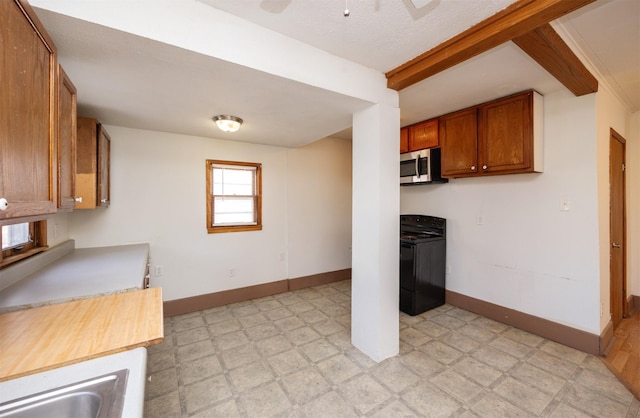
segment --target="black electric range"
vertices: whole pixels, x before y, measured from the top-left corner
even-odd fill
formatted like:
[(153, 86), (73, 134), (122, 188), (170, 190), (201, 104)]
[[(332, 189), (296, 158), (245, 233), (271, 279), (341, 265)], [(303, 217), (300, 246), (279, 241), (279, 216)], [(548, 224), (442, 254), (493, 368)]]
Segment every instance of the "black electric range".
[(427, 215), (400, 215), (400, 310), (410, 315), (417, 315), (445, 303), (445, 276), (446, 254), (446, 219)]

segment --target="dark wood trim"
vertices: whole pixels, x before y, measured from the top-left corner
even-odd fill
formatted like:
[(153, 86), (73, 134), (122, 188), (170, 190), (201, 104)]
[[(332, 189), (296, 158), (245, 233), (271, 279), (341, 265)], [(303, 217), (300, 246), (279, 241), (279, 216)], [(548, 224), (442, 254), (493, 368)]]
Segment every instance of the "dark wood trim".
[(563, 344), (590, 354), (598, 355), (600, 351), (600, 336), (593, 334), (551, 321), (475, 298), (447, 290), (446, 295), (446, 302), (450, 304), (486, 317)]
[(413, 59), (386, 73), (388, 87), (398, 91), (487, 51), (503, 43), (520, 36), (564, 15), (595, 1), (593, 0), (519, 0), (506, 8), (463, 32)]
[(632, 316), (636, 311), (640, 311), (640, 296), (635, 295), (631, 295), (627, 298), (627, 302), (628, 316)]
[(299, 290), (304, 288), (326, 284), (351, 279), (351, 268), (329, 272), (307, 276), (291, 279), (289, 279), (289, 291)]
[(351, 278), (351, 268), (347, 269), (323, 273), (298, 278), (281, 280), (268, 283), (206, 294), (168, 301), (164, 301), (164, 313), (165, 317), (173, 316), (249, 300), (273, 295), (286, 292), (292, 290), (297, 290), (309, 287), (345, 280)]
[(616, 340), (612, 321), (609, 321), (602, 332), (600, 338), (600, 350), (599, 355), (606, 356), (611, 350), (614, 346)]
[(281, 280), (273, 282), (257, 285), (217, 292), (194, 296), (181, 299), (172, 300), (164, 302), (164, 313), (165, 317), (173, 316), (216, 307), (248, 300), (272, 295), (282, 293), (288, 290), (288, 280)]
[(593, 93), (598, 91), (598, 81), (590, 72), (551, 26), (548, 23), (511, 40), (566, 87), (576, 96), (580, 96)]

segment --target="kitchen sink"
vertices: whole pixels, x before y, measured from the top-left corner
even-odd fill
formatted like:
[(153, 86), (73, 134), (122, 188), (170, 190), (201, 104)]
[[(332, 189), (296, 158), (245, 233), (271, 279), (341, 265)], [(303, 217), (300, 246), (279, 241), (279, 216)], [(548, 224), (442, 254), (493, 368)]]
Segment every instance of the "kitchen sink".
[(129, 369), (123, 369), (118, 371), (27, 396), (0, 404), (0, 418), (38, 418), (42, 417), (73, 418), (118, 418), (122, 416), (124, 397)]

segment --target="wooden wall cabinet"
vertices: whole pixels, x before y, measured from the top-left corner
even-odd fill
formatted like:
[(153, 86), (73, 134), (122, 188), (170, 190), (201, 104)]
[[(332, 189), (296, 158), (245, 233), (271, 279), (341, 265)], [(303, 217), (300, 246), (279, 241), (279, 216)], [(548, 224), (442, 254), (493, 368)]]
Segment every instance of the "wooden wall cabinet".
[(95, 119), (79, 117), (77, 121), (77, 147), (76, 202), (75, 209), (93, 209), (97, 207), (107, 207), (110, 203), (110, 137), (99, 122)]
[(440, 117), (439, 132), (441, 147), (441, 174), (445, 177), (459, 177), (473, 175), (477, 174), (478, 160), (477, 108), (473, 107)]
[(400, 129), (400, 154), (406, 153), (409, 152), (409, 127), (405, 127)]
[(75, 87), (61, 66), (59, 66), (59, 78), (58, 117), (58, 197), (57, 201), (58, 211), (70, 211), (74, 209), (75, 205), (76, 156), (77, 130), (77, 92)]
[(401, 128), (400, 135), (400, 154), (430, 148), (438, 147), (439, 145), (438, 118), (425, 121), (416, 124)]
[(446, 177), (464, 177), (490, 175), (541, 172), (543, 161), (542, 146), (543, 122), (542, 96), (532, 90), (493, 101), (468, 109), (440, 117), (440, 137), (442, 152), (442, 175)]
[(430, 148), (438, 147), (439, 145), (438, 119), (433, 119), (425, 121), (409, 126), (409, 151), (413, 151)]
[(56, 171), (57, 151), (57, 89), (58, 66), (55, 46), (31, 7), (24, 0), (0, 1), (0, 35), (3, 58), (0, 62), (1, 85), (0, 94), (0, 199), (6, 199), (7, 205), (0, 205), (0, 222), (7, 219), (48, 215), (56, 212), (57, 186)]

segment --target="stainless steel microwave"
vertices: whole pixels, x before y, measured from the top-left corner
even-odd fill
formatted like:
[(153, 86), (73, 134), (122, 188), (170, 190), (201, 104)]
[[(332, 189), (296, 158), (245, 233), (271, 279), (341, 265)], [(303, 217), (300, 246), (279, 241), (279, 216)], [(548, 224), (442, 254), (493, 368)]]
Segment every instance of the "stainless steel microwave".
[(449, 181), (441, 176), (441, 152), (440, 148), (432, 148), (401, 154), (400, 159), (400, 185), (413, 185), (433, 183), (444, 183)]

